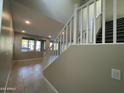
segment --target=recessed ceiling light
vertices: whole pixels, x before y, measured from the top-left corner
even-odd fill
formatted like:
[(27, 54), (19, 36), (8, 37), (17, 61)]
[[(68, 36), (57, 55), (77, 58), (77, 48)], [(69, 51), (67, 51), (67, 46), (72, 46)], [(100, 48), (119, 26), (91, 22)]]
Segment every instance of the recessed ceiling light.
[(49, 35), (48, 37), (51, 38), (53, 36)]
[(27, 20), (24, 22), (27, 24), (31, 24), (31, 22)]
[(24, 33), (27, 31), (23, 30), (20, 32)]

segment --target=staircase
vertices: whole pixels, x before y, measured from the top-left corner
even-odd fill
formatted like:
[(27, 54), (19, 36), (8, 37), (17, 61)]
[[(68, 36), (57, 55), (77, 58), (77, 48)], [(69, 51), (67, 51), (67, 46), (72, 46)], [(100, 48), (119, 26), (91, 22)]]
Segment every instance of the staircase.
[[(117, 19), (117, 42), (120, 43), (124, 42), (124, 17), (122, 18)], [(105, 33), (105, 42), (108, 43), (113, 43), (113, 21), (110, 21), (106, 22), (106, 27), (105, 30), (106, 28)], [(100, 29), (97, 35), (96, 40), (97, 43), (102, 43), (102, 29)]]
[[(100, 43), (101, 45), (105, 45), (106, 43), (110, 43), (115, 45), (116, 44), (120, 43), (124, 43), (124, 17), (122, 18), (117, 18), (117, 0), (113, 0), (113, 12), (111, 16), (113, 16), (113, 19), (110, 21), (106, 22), (106, 3), (105, 1), (107, 0), (90, 0), (81, 6), (75, 5), (74, 13), (67, 22), (62, 29), (58, 35), (54, 40), (53, 42), (53, 46), (52, 46), (50, 51), (51, 51), (50, 63), (52, 63), (65, 51), (71, 46), (74, 45), (98, 45), (95, 43)], [(100, 4), (101, 4), (99, 8), (98, 5)], [(98, 8), (99, 10), (99, 11), (97, 10)], [(113, 27), (114, 24), (114, 29)], [(91, 11), (92, 9), (92, 13)]]
[[(46, 67), (47, 68), (48, 66), (52, 64), (52, 66), (47, 69), (46, 71), (47, 75), (53, 75), (53, 76), (47, 76), (45, 75), (47, 78), (50, 78), (51, 80), (54, 79), (54, 76), (58, 75), (58, 76), (61, 76), (61, 71), (64, 71), (65, 69), (61, 67), (59, 67), (59, 66), (62, 66), (63, 62), (66, 63), (66, 65), (63, 65), (63, 66), (66, 66), (66, 70), (63, 76), (65, 75), (69, 75), (69, 74), (67, 74), (67, 65), (70, 71), (69, 73), (72, 72), (71, 68), (75, 71), (78, 70), (77, 72), (86, 70), (82, 70), (82, 68), (86, 68), (87, 69), (88, 68), (91, 66), (91, 64), (94, 64), (93, 62), (98, 62), (97, 64), (100, 64), (103, 69), (103, 65), (101, 65), (104, 61), (101, 61), (101, 63), (99, 63), (99, 60), (101, 60), (101, 56), (103, 59), (104, 60), (107, 59), (106, 63), (107, 62), (107, 64), (109, 63), (111, 63), (111, 62), (107, 62), (108, 61), (108, 57), (109, 56), (108, 53), (110, 54), (110, 56), (114, 53), (114, 54), (117, 54), (117, 56), (113, 55), (113, 57), (109, 57), (109, 58), (113, 58), (111, 60), (113, 60), (112, 62), (112, 65), (113, 65), (113, 61), (117, 60), (117, 58), (116, 57), (118, 57), (118, 54), (117, 53), (122, 54), (122, 53), (119, 52), (123, 52), (123, 51), (118, 52), (116, 51), (117, 49), (122, 50), (123, 47), (124, 47), (123, 44), (124, 43), (124, 17), (122, 18), (117, 19), (117, 11), (116, 10), (117, 9), (117, 0), (113, 0), (113, 18), (112, 21), (108, 21), (108, 22), (106, 22), (106, 9), (105, 9), (106, 7), (105, 5), (107, 0), (90, 0), (86, 3), (84, 5), (80, 6), (75, 5), (74, 14), (70, 18), (64, 26), (56, 38), (54, 39), (53, 44), (50, 51), (51, 51), (51, 54), (49, 58), (49, 65)], [(101, 10), (99, 14), (97, 13), (96, 12), (99, 7), (97, 7), (98, 5), (97, 4), (99, 1), (103, 1), (101, 2)], [(81, 72), (81, 74), (79, 74), (79, 76), (77, 74), (73, 76), (71, 75), (69, 79), (67, 79), (67, 76), (65, 76), (67, 81), (70, 80), (70, 78), (76, 76), (80, 77), (85, 76), (85, 75), (80, 76), (83, 73)], [(95, 70), (95, 74), (94, 75), (96, 74), (96, 71), (100, 71), (98, 70), (99, 67), (95, 67), (93, 68), (93, 66), (90, 68), (91, 70), (87, 70), (87, 71), (91, 71), (92, 72), (93, 69), (97, 69), (97, 70)], [(91, 13), (90, 11), (91, 8), (89, 7), (94, 6), (92, 8), (94, 13), (92, 15), (90, 15)], [(60, 59), (64, 59), (62, 60), (61, 61), (59, 60), (60, 55), (62, 55), (64, 52), (68, 54), (64, 54), (64, 56), (61, 56), (61, 58)], [(74, 93), (79, 93), (79, 89), (75, 87), (73, 88), (71, 87), (73, 89), (75, 90), (74, 88), (78, 89), (76, 92), (75, 91), (73, 91)], [(89, 63), (89, 66), (87, 68), (85, 66), (89, 62), (89, 59), (91, 59), (91, 63)], [(85, 60), (86, 57), (87, 61), (86, 64), (83, 64), (84, 62), (82, 62), (82, 60)], [(71, 63), (76, 63), (76, 65), (73, 66), (73, 65), (70, 65)], [(92, 59), (94, 59), (93, 57), (95, 57), (96, 58), (95, 61), (93, 61)], [(76, 70), (74, 70), (74, 66), (77, 66), (76, 68)], [(55, 64), (53, 64), (55, 62), (55, 59), (56, 61), (60, 61), (55, 63)], [(118, 43), (122, 43), (121, 47), (120, 44), (118, 45)], [(112, 43), (109, 45), (105, 43)], [(71, 93), (72, 91), (70, 92), (67, 91), (67, 93)], [(67, 51), (71, 51), (69, 53), (67, 53)], [(89, 81), (89, 80), (83, 80), (83, 81)], [(99, 44), (96, 44), (96, 43), (100, 43), (100, 47)], [(108, 69), (110, 69), (110, 64)], [(55, 76), (55, 81), (57, 80)], [(60, 84), (60, 85), (65, 85), (65, 84)], [(89, 75), (91, 75), (91, 73), (88, 75), (89, 78)], [(116, 48), (112, 48), (112, 47), (116, 47)], [(78, 63), (76, 63), (78, 59)], [(79, 66), (77, 66), (77, 64), (79, 64)], [(114, 25), (114, 28), (113, 28), (113, 25)], [(68, 55), (68, 58), (67, 58), (67, 55)], [(102, 56), (105, 56), (105, 57), (102, 57)], [(59, 66), (56, 65), (59, 64)], [(72, 67), (69, 67), (69, 66), (72, 66)], [(101, 79), (101, 82), (103, 79)], [(106, 93), (109, 93), (110, 91)], [(83, 47), (85, 47), (85, 49)], [(94, 51), (95, 49), (96, 51)], [(107, 53), (105, 54), (105, 52)], [(122, 57), (122, 59), (124, 58)], [(113, 60), (114, 58), (115, 60)], [(96, 61), (97, 59), (98, 61)], [(79, 66), (81, 66), (80, 68)], [(77, 69), (78, 67), (79, 69)], [(81, 70), (79, 70), (81, 68)], [(49, 69), (49, 71), (47, 71)], [(56, 74), (57, 72), (58, 74)], [(52, 79), (50, 77), (52, 77)], [(63, 80), (64, 78), (62, 78)], [(78, 81), (80, 80), (78, 79)], [(91, 78), (90, 80), (92, 80)], [(107, 83), (109, 82), (107, 81)], [(58, 85), (56, 87), (58, 87)], [(63, 89), (65, 89), (64, 87)], [(92, 91), (90, 93), (92, 93)], [(66, 93), (65, 91), (64, 93)], [(112, 47), (109, 46), (112, 46)], [(117, 53), (114, 52), (117, 52)], [(80, 57), (80, 58), (77, 58)], [(118, 61), (115, 61), (118, 62)], [(96, 66), (96, 63), (95, 66)], [(57, 67), (57, 68), (54, 67)], [(106, 67), (105, 67), (106, 70)], [(103, 75), (106, 76), (106, 75)], [(75, 78), (73, 79), (74, 80)], [(84, 78), (87, 79), (87, 78)], [(59, 84), (60, 82), (58, 83)], [(71, 85), (72, 85), (72, 82)], [(88, 84), (91, 85), (91, 84)], [(94, 86), (94, 83), (93, 86)], [(108, 88), (109, 86), (107, 87)], [(83, 93), (83, 92), (80, 92)], [(96, 93), (96, 92), (93, 92)], [(114, 92), (117, 93), (117, 92)]]

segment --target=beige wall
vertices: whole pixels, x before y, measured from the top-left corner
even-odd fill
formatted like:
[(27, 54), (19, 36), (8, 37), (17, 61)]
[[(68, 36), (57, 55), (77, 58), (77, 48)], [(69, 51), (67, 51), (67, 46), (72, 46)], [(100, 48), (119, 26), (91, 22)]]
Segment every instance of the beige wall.
[[(0, 27), (0, 88), (4, 88), (5, 86), (5, 85), (9, 71), (11, 70), (12, 59), (13, 49), (13, 36), (14, 38), (13, 34), (12, 19), (10, 12), (10, 1), (12, 0), (0, 0), (0, 21), (1, 21), (0, 23), (2, 22), (2, 25), (0, 24), (1, 26)], [(4, 1), (3, 9), (1, 9), (2, 7), (2, 1)], [(4, 92), (0, 90), (0, 93), (2, 93)], [(1, 16), (2, 13), (2, 18)], [(4, 11), (1, 11), (2, 10)]]
[[(112, 20), (113, 16), (112, 17), (113, 13), (113, 5), (112, 7), (113, 3), (113, 0), (107, 0), (106, 3), (106, 20)], [(124, 0), (117, 0), (117, 9), (118, 15), (117, 13), (118, 18), (123, 17), (124, 17), (124, 9), (123, 11), (124, 7)]]
[(15, 32), (14, 46), (14, 60), (20, 60), (29, 59), (42, 57), (42, 52), (38, 52), (34, 51), (30, 52), (21, 52), (21, 42), (22, 38), (26, 38), (40, 40), (44, 40), (48, 41), (46, 42), (48, 46), (48, 42), (49, 40), (48, 39), (44, 39), (43, 37), (32, 35), (27, 34), (23, 34)]
[[(51, 66), (46, 69), (44, 73), (46, 78), (56, 87), (59, 92), (60, 93), (124, 93), (124, 45), (85, 45), (83, 46), (72, 46), (65, 52), (59, 57), (59, 59), (54, 62)], [(111, 76), (111, 69), (113, 68), (121, 70), (121, 79), (120, 81), (112, 79)]]

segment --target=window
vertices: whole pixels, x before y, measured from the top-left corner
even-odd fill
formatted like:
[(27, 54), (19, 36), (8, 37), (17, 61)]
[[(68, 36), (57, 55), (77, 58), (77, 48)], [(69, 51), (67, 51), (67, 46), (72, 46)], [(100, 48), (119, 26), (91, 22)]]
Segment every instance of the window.
[(24, 39), (22, 39), (22, 44), (21, 51), (23, 52), (27, 52), (28, 50), (28, 40)]
[(52, 47), (53, 43), (51, 42), (50, 41), (49, 47)]
[(54, 43), (54, 49), (55, 51), (58, 50), (58, 43)]
[(47, 49), (46, 48), (46, 41), (43, 41), (43, 50)]
[(58, 43), (56, 43), (50, 42), (49, 46), (50, 50), (56, 50), (54, 51), (58, 50), (59, 46), (58, 47)]
[(22, 44), (21, 51), (23, 52), (34, 51), (34, 40), (22, 39)]
[(36, 51), (39, 52), (41, 51), (41, 41), (36, 41)]
[(28, 42), (29, 47), (29, 51), (34, 51), (34, 40), (29, 40), (29, 44)]
[(40, 41), (40, 40), (24, 39), (22, 39), (21, 44), (22, 42), (21, 48), (21, 52), (32, 52), (30, 51), (40, 52), (44, 50), (45, 50), (46, 46), (46, 42), (43, 40)]
[(50, 50), (54, 49), (53, 48), (53, 43), (51, 41), (49, 45)]

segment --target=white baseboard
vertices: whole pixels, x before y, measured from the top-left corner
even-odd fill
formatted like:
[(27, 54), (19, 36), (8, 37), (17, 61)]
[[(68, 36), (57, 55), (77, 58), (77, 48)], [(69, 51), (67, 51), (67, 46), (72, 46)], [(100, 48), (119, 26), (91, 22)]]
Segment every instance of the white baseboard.
[(55, 93), (59, 93), (57, 89), (44, 77), (45, 82), (49, 85), (49, 86)]
[(6, 93), (6, 88), (7, 90), (8, 83), (11, 73), (11, 71), (9, 71), (6, 82), (4, 89), (5, 87), (4, 93)]
[(39, 58), (34, 58), (26, 59), (18, 60), (14, 60), (14, 62), (23, 61), (28, 61), (35, 60), (42, 59), (42, 57), (37, 57)]

